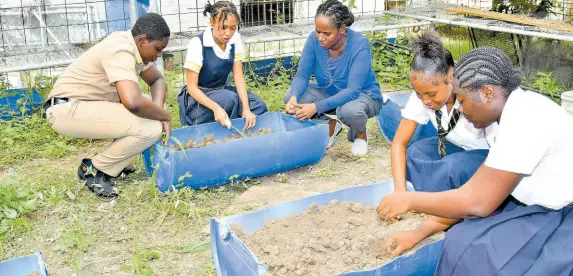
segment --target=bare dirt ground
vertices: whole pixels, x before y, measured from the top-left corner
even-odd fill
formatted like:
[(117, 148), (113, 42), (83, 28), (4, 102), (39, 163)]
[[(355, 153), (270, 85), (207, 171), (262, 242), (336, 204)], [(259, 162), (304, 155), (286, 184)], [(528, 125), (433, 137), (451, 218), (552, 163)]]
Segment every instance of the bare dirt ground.
[(75, 172), (82, 157), (92, 155), (107, 143), (96, 143), (76, 154), (62, 159), (40, 159), (16, 166), (2, 168), (0, 178), (28, 182), (45, 187), (47, 199), (41, 208), (31, 215), (30, 231), (3, 245), (0, 251), (0, 259), (6, 259), (39, 251), (43, 252), (50, 275), (152, 275), (216, 275), (211, 260), (208, 234), (205, 230), (211, 217), (217, 217), (256, 210), (285, 201), (348, 187), (373, 183), (391, 178), (389, 144), (382, 138), (374, 119), (370, 119), (368, 127), (370, 151), (366, 157), (356, 158), (350, 154), (350, 143), (343, 132), (338, 136), (334, 145), (319, 164), (303, 167), (277, 175), (272, 175), (201, 191), (183, 191), (162, 196), (157, 193), (138, 160), (138, 172), (124, 180), (117, 180), (121, 191), (120, 199), (105, 201), (90, 194), (77, 179)]

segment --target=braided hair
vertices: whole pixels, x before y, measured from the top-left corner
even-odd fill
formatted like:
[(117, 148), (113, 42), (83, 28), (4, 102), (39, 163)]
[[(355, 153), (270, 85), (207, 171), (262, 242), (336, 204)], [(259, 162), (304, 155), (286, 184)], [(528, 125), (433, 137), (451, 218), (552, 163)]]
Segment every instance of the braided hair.
[(316, 17), (322, 15), (330, 18), (332, 23), (339, 29), (343, 24), (349, 27), (354, 23), (354, 15), (350, 11), (347, 6), (346, 6), (337, 0), (328, 0), (318, 6)]
[(240, 17), (236, 7), (232, 2), (228, 1), (217, 1), (212, 4), (208, 1), (204, 8), (203, 15), (206, 16), (208, 12), (211, 16), (211, 19), (214, 21), (217, 16), (220, 16), (219, 19), (221, 25), (223, 25), (228, 16), (231, 15), (236, 17), (238, 22), (240, 21)]
[(519, 87), (522, 81), (522, 74), (521, 70), (513, 65), (509, 57), (502, 51), (496, 48), (490, 47), (479, 47), (465, 54), (456, 65), (454, 71), (454, 77), (459, 83), (460, 88), (465, 89), (470, 91), (474, 91), (486, 85), (496, 85), (502, 87), (505, 96), (508, 97), (512, 91)]
[(412, 51), (414, 55), (411, 65), (411, 71), (416, 72), (423, 72), (432, 75), (446, 76), (450, 68), (454, 68), (454, 60), (450, 51), (444, 48), (440, 39), (435, 35), (431, 33), (424, 33), (412, 44)]
[(132, 36), (136, 37), (143, 34), (147, 35), (147, 39), (150, 41), (155, 41), (164, 39), (166, 37), (170, 37), (170, 30), (166, 22), (162, 16), (158, 14), (154, 13), (148, 13), (138, 18), (136, 22), (133, 26), (131, 30)]

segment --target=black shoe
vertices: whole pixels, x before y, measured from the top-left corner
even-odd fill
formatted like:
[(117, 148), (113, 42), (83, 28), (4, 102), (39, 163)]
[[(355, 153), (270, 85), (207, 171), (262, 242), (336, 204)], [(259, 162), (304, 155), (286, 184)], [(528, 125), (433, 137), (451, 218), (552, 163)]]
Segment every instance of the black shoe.
[(85, 158), (80, 165), (78, 172), (78, 176), (83, 177), (86, 186), (94, 193), (98, 196), (105, 198), (112, 198), (118, 196), (117, 190), (114, 186), (110, 176), (98, 170), (91, 164), (91, 160)]
[(121, 178), (123, 179), (127, 177), (127, 175), (128, 175), (135, 172), (136, 170), (135, 168), (129, 165), (125, 167), (117, 178)]
[[(129, 165), (128, 166), (124, 168), (120, 174), (116, 177), (113, 177), (109, 176), (112, 178), (124, 178), (128, 175), (135, 172), (136, 170), (135, 168)], [(78, 170), (78, 176), (80, 180), (85, 180), (85, 174), (83, 170), (81, 165), (80, 168)], [(89, 163), (91, 166), (91, 159), (83, 159), (82, 162), (82, 164)]]

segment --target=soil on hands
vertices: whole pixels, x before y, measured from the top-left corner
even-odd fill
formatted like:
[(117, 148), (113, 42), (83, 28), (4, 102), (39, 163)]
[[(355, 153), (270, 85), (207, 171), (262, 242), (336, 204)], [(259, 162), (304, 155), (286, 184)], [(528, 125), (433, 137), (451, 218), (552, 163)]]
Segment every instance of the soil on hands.
[[(242, 139), (245, 138), (238, 133), (235, 133), (230, 136), (221, 140), (215, 140), (215, 135), (213, 134), (206, 137), (201, 141), (199, 140), (195, 141), (191, 139), (187, 140), (182, 146), (184, 150), (188, 149), (199, 148), (217, 144), (233, 140)], [(267, 134), (273, 133), (273, 130), (268, 128), (261, 128), (255, 131), (248, 131), (244, 133), (246, 137), (250, 137)], [(177, 144), (170, 147), (170, 151), (181, 151), (182, 149), (180, 145)]]
[[(372, 269), (387, 263), (393, 259), (387, 250), (386, 241), (388, 235), (394, 232), (414, 229), (425, 219), (426, 215), (411, 212), (406, 214), (399, 220), (389, 223), (378, 220), (374, 206), (365, 206), (361, 203), (332, 201), (329, 206), (321, 206), (311, 205), (307, 211), (301, 214), (294, 214), (284, 218), (267, 222), (263, 228), (250, 233), (245, 233), (239, 225), (231, 225), (231, 229), (255, 254), (260, 261), (269, 266), (268, 272), (263, 275), (307, 275), (311, 276), (330, 275), (353, 271)], [(439, 235), (435, 235), (424, 240), (410, 251), (414, 250), (423, 245), (440, 239)]]

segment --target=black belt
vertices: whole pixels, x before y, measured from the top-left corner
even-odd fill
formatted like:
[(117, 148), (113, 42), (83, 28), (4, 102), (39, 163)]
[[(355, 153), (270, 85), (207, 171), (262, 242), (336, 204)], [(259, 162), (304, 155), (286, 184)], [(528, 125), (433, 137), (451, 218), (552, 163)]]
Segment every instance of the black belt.
[(55, 105), (56, 105), (69, 102), (70, 99), (68, 98), (62, 98), (54, 97), (52, 98), (47, 100), (44, 104), (44, 109), (46, 110), (51, 107)]

